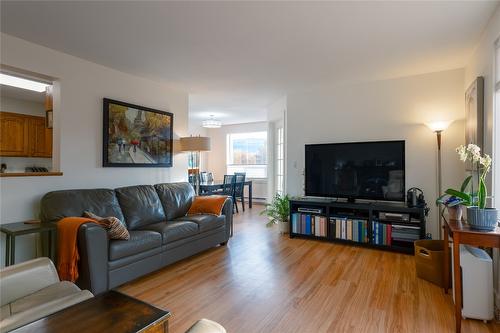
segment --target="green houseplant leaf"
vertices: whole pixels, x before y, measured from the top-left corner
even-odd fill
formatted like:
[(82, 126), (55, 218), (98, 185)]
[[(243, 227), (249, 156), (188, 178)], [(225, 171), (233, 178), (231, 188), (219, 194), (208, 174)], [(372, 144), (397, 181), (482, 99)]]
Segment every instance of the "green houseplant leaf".
[(269, 227), (280, 222), (287, 222), (289, 218), (290, 212), (289, 201), (290, 199), (288, 195), (284, 195), (276, 194), (271, 203), (266, 205), (264, 210), (260, 212), (260, 215), (265, 215), (269, 217), (270, 221), (266, 225)]
[(467, 177), (463, 182), (461, 186), (460, 192), (461, 190), (461, 192), (465, 192), (465, 191), (471, 180), (472, 179), (472, 175), (471, 175)]
[(455, 190), (450, 188), (445, 191), (446, 194), (454, 196), (463, 200), (465, 201), (463, 202), (469, 202), (471, 201), (471, 197), (469, 194)]
[(478, 204), (479, 208), (484, 209), (486, 205), (486, 197), (487, 191), (485, 183), (483, 178), (481, 176), (479, 183), (478, 200)]

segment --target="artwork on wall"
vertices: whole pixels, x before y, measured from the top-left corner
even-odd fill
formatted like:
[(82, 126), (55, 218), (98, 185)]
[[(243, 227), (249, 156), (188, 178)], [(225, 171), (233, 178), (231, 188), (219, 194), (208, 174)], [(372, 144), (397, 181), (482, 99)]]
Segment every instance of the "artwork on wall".
[(103, 167), (171, 167), (173, 158), (173, 113), (158, 110), (104, 98), (103, 103)]
[(466, 144), (472, 143), (477, 145), (483, 149), (483, 130), (484, 124), (483, 125), (484, 110), (484, 77), (477, 77), (465, 92), (465, 113), (466, 117), (465, 140)]

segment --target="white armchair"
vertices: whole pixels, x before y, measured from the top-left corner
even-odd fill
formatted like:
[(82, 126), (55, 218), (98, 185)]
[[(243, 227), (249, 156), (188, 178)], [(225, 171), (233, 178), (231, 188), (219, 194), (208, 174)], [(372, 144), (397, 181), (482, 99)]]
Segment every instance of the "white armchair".
[(226, 333), (226, 331), (224, 327), (218, 323), (207, 319), (203, 319), (199, 320), (192, 326), (185, 332), (187, 333)]
[(7, 332), (51, 314), (92, 297), (92, 293), (86, 290), (82, 291), (73, 283), (66, 281), (60, 281), (56, 270), (52, 262), (47, 258), (39, 258), (11, 266), (0, 270), (0, 333)]

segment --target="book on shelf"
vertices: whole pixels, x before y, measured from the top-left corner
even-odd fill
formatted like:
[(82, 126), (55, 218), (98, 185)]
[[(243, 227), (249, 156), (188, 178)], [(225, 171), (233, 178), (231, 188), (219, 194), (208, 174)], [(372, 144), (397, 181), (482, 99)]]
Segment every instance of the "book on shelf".
[(367, 243), (368, 241), (367, 233), (368, 233), (367, 225), (368, 221), (364, 219), (360, 219), (341, 217), (330, 217), (330, 229), (331, 233), (330, 238), (335, 239), (350, 240), (356, 242)]
[(373, 221), (372, 222), (372, 240), (373, 244), (378, 245), (380, 245), (391, 246), (392, 242), (392, 225), (390, 224), (382, 223), (375, 220)]
[(323, 216), (311, 214), (297, 212), (292, 214), (291, 219), (292, 226), (291, 229), (293, 233), (298, 234), (308, 235), (320, 237), (327, 237), (327, 218)]

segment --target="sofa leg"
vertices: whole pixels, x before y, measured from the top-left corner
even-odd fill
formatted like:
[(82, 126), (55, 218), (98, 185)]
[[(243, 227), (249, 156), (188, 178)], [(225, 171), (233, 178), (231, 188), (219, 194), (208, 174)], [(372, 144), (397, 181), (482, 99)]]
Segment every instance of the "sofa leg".
[(226, 246), (227, 245), (227, 241), (225, 242), (220, 243), (221, 246)]

